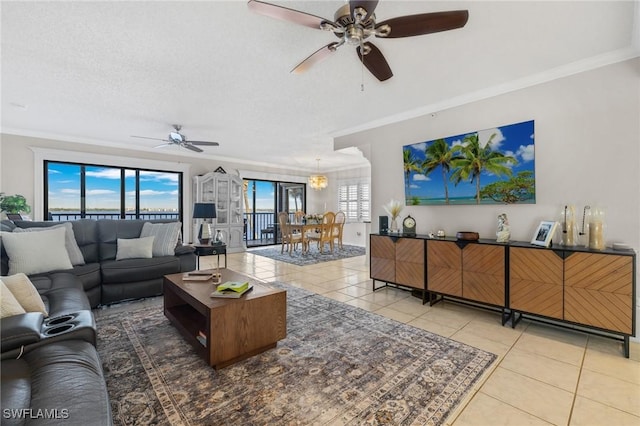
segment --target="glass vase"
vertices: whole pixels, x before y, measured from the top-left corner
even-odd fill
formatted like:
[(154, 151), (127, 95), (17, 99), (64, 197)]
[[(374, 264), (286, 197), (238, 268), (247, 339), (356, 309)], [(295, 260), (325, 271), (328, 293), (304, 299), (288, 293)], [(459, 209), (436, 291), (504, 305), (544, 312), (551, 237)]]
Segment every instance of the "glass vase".
[(397, 218), (392, 218), (389, 231), (394, 233), (399, 231), (397, 220)]
[(575, 207), (572, 205), (565, 205), (561, 210), (559, 219), (561, 236), (561, 244), (565, 246), (572, 247), (578, 245), (578, 229), (576, 219)]

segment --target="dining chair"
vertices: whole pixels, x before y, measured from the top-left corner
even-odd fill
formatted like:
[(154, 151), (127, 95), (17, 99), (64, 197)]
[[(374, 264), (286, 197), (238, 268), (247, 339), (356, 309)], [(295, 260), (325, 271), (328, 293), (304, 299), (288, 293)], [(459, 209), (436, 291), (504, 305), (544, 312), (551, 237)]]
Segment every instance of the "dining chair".
[(333, 233), (335, 220), (335, 214), (331, 212), (326, 212), (323, 216), (322, 223), (318, 224), (316, 232), (310, 232), (306, 234), (303, 243), (307, 245), (306, 249), (308, 252), (310, 241), (316, 241), (320, 252), (323, 253), (324, 244), (329, 242), (330, 250), (333, 253), (334, 245)]
[(295, 249), (298, 243), (302, 243), (302, 233), (293, 231), (297, 228), (289, 223), (289, 217), (288, 213), (284, 212), (280, 212), (278, 215), (278, 219), (281, 235), (281, 252), (282, 254), (286, 243), (290, 256)]
[(294, 219), (296, 224), (300, 224), (303, 223), (303, 219), (305, 215), (304, 211), (298, 210), (294, 212)]
[(339, 248), (343, 250), (343, 229), (346, 218), (346, 214), (342, 211), (338, 211), (335, 215), (335, 219), (333, 233), (333, 240), (337, 240)]

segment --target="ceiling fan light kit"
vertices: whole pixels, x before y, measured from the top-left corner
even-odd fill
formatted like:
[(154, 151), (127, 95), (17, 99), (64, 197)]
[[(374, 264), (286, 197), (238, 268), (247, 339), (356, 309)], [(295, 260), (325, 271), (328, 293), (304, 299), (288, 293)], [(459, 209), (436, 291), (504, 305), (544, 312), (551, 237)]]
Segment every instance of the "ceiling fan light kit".
[(331, 32), (341, 40), (330, 43), (316, 51), (292, 69), (291, 73), (300, 74), (328, 57), (344, 44), (356, 47), (356, 52), (362, 63), (379, 81), (385, 81), (393, 76), (391, 69), (381, 51), (367, 39), (372, 36), (380, 38), (401, 38), (429, 34), (464, 27), (468, 20), (468, 10), (462, 10), (427, 13), (397, 17), (378, 23), (374, 12), (379, 0), (351, 0), (336, 11), (333, 21), (292, 9), (256, 0), (249, 0), (248, 5), (249, 9), (259, 14), (313, 28)]

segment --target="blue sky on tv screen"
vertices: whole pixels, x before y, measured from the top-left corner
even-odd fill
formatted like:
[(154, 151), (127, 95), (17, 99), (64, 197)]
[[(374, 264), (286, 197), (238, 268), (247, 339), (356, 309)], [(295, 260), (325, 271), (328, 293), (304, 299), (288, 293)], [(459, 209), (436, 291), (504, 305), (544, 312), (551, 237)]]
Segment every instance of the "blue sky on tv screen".
[[(534, 139), (534, 120), (524, 122), (473, 132), (446, 137), (409, 145), (403, 146), (403, 150), (409, 149), (419, 165), (426, 159), (425, 152), (426, 148), (438, 139), (444, 139), (449, 148), (464, 144), (465, 136), (477, 133), (480, 146), (484, 147), (491, 139), (491, 149), (516, 159), (517, 163), (509, 166), (514, 177), (520, 172), (529, 171), (535, 174)], [(429, 204), (430, 202), (424, 200), (433, 200), (435, 204), (444, 198), (444, 182), (446, 178), (450, 200), (471, 201), (476, 194), (476, 182), (462, 181), (456, 185), (450, 179), (450, 172), (443, 180), (442, 167), (438, 167), (428, 174), (421, 171), (411, 171), (408, 182), (409, 186), (405, 190), (407, 197), (417, 197), (422, 200), (420, 204)], [(500, 180), (509, 179), (504, 176), (498, 176), (485, 170), (480, 175), (481, 188)], [(410, 204), (408, 199), (406, 204)]]

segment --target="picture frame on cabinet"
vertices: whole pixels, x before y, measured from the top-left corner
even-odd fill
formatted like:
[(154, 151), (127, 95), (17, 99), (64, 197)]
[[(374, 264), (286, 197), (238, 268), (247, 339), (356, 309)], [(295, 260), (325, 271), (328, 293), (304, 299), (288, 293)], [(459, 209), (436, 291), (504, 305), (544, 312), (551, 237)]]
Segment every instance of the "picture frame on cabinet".
[(552, 239), (557, 227), (557, 222), (553, 221), (541, 221), (534, 233), (531, 242), (531, 244), (548, 247), (552, 244)]

